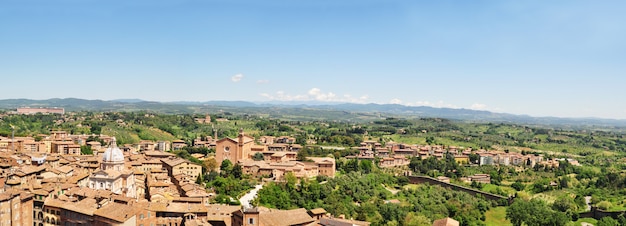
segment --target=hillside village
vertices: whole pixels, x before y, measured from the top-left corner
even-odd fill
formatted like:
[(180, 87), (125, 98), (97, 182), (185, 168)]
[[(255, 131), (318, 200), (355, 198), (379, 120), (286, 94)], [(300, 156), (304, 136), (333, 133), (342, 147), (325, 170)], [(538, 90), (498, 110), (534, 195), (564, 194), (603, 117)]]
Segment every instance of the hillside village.
[[(323, 186), (327, 183), (341, 190), (327, 192), (336, 193), (351, 186), (337, 187), (340, 180), (360, 178), (364, 181), (381, 176), (378, 180), (392, 176), (394, 181), (371, 184), (391, 194), (372, 195), (371, 203), (381, 202), (385, 205), (406, 206), (409, 189), (401, 187), (406, 175), (428, 175), (431, 179), (454, 186), (465, 186), (468, 190), (479, 189), (487, 195), (493, 194), (496, 199), (508, 199), (509, 203), (524, 190), (535, 192), (566, 189), (571, 183), (562, 177), (550, 178), (542, 176), (549, 172), (579, 172), (584, 168), (573, 155), (556, 156), (534, 151), (521, 152), (498, 149), (471, 148), (434, 142), (417, 144), (383, 139), (381, 135), (370, 135), (358, 126), (350, 125), (354, 130), (355, 145), (333, 145), (334, 137), (303, 136), (293, 131), (279, 133), (252, 129), (265, 127), (261, 120), (249, 122), (236, 118), (217, 120), (208, 115), (194, 118), (187, 127), (207, 128), (244, 123), (240, 128), (221, 137), (215, 129), (210, 136), (205, 132), (194, 138), (184, 137), (166, 140), (141, 140), (131, 143), (122, 142), (115, 136), (100, 134), (74, 134), (65, 130), (53, 129), (46, 133), (33, 133), (23, 136), (0, 136), (0, 185), (3, 197), (0, 206), (13, 207), (10, 214), (1, 214), (2, 222), (39, 225), (253, 225), (370, 225), (370, 220), (377, 225), (391, 220), (363, 217), (335, 207), (336, 201), (320, 204), (320, 198), (313, 198), (318, 204), (306, 205), (306, 192), (298, 187)], [(106, 124), (125, 129), (135, 128), (155, 116), (150, 114), (115, 114), (89, 116), (101, 120), (112, 120)], [(60, 128), (69, 123), (71, 131), (94, 130), (85, 125), (96, 125), (80, 114), (63, 114), (53, 123)], [(445, 213), (427, 221), (433, 223), (460, 221), (462, 225), (479, 219), (485, 210), (473, 215), (477, 219), (447, 218)], [(283, 196), (271, 192), (281, 188), (299, 205), (279, 203), (271, 198)], [(353, 195), (352, 202), (343, 199), (342, 205), (362, 206), (367, 204)], [(541, 173), (541, 181), (523, 181), (524, 176)], [(275, 129), (297, 129), (300, 127), (282, 124)], [(238, 200), (247, 191), (252, 198), (242, 202)], [(503, 175), (508, 175), (509, 182), (502, 186)], [(401, 127), (397, 127), (396, 133), (407, 132)], [(375, 172), (366, 167), (375, 163)], [(262, 195), (260, 199), (253, 198), (257, 192)], [(492, 202), (493, 207), (504, 204)], [(397, 119), (383, 121), (395, 123)], [(129, 118), (133, 115), (141, 120)], [(424, 130), (417, 130), (420, 136)], [(330, 127), (321, 123), (320, 127)], [(171, 117), (176, 120), (183, 117)]]
[[(0, 166), (2, 170), (0, 180), (3, 198), (0, 205), (14, 206), (12, 215), (2, 215), (3, 222), (17, 222), (22, 225), (65, 225), (83, 224), (104, 225), (208, 225), (243, 225), (242, 220), (237, 221), (236, 211), (242, 212), (241, 207), (218, 204), (211, 204), (215, 193), (195, 183), (198, 176), (202, 174), (202, 166), (176, 156), (166, 150), (181, 148), (176, 142), (156, 142), (144, 141), (139, 144), (117, 147), (116, 138), (103, 135), (73, 135), (63, 131), (54, 131), (49, 135), (41, 134), (42, 140), (36, 142), (33, 137), (0, 137)], [(334, 158), (314, 158), (312, 163), (303, 163), (295, 161), (296, 151), (276, 150), (268, 151), (274, 142), (266, 141), (266, 145), (256, 145), (267, 159), (256, 164), (245, 161), (251, 159), (230, 159), (236, 162), (242, 160), (245, 172), (252, 174), (273, 174), (275, 180), (280, 180), (281, 176), (287, 172), (291, 172), (300, 177), (316, 177), (320, 171), (325, 175), (334, 176)], [(325, 217), (324, 211), (318, 211), (310, 217), (307, 211), (290, 211), (266, 210), (259, 213), (256, 208), (256, 218), (261, 221), (271, 221), (279, 215), (301, 215), (299, 223), (312, 223)], [(250, 149), (236, 150), (236, 148), (250, 148), (250, 139), (241, 134), (238, 141), (245, 140), (248, 144), (237, 145), (237, 140), (225, 138), (208, 143), (224, 150), (232, 147), (233, 157), (240, 156), (242, 151), (248, 153)], [(82, 155), (80, 147), (86, 145), (92, 149), (94, 155)], [(86, 141), (90, 138), (97, 137), (107, 146), (95, 141)], [(18, 213), (26, 213), (30, 215), (20, 217)], [(249, 212), (243, 212), (248, 217)]]
[[(222, 225), (246, 225), (243, 219), (255, 219), (268, 225), (279, 225), (267, 222), (280, 222), (281, 216), (290, 215), (293, 222), (284, 225), (315, 223), (332, 226), (334, 222), (350, 222), (340, 218), (328, 218), (323, 209), (307, 211), (303, 209), (284, 211), (264, 208), (246, 209), (242, 207), (211, 203), (215, 193), (194, 182), (202, 173), (202, 166), (176, 156), (168, 151), (182, 148), (187, 145), (181, 141), (142, 141), (138, 144), (128, 144), (118, 147), (115, 137), (103, 135), (76, 135), (61, 131), (52, 131), (48, 134), (41, 134), (42, 139), (37, 141), (32, 137), (0, 137), (0, 166), (2, 170), (0, 181), (4, 198), (0, 204), (14, 207), (12, 217), (4, 217), (9, 221), (17, 220), (24, 225), (67, 225), (82, 224), (105, 225)], [(226, 160), (239, 164), (245, 174), (279, 182), (286, 173), (292, 173), (298, 178), (311, 178), (320, 175), (331, 177), (335, 176), (335, 159), (328, 157), (309, 157), (307, 161), (296, 161), (298, 152), (302, 148), (293, 137), (281, 137), (263, 136), (258, 140), (246, 135), (242, 129), (237, 137), (216, 139), (211, 136), (195, 140), (193, 146), (216, 149), (215, 156), (194, 155), (200, 159), (215, 158), (219, 164)], [(464, 149), (452, 146), (446, 147), (438, 145), (412, 145), (390, 142), (383, 146), (379, 142), (365, 141), (355, 148), (360, 153), (346, 158), (372, 160), (379, 157), (380, 168), (407, 166), (411, 157), (427, 158), (431, 156), (441, 158), (450, 153), (459, 164), (470, 164), (470, 154), (479, 156), (477, 164), (529, 165), (542, 164), (558, 168), (558, 161), (545, 161), (541, 155), (525, 155), (493, 151)], [(89, 146), (94, 155), (81, 155), (81, 146)], [(474, 177), (478, 182), (489, 183), (488, 174), (486, 178)], [(253, 160), (254, 156), (260, 154), (263, 159)], [(28, 213), (20, 218), (18, 213)], [(367, 225), (366, 221), (357, 224)], [(96, 138), (100, 141), (88, 141)], [(249, 223), (256, 220), (244, 220)]]

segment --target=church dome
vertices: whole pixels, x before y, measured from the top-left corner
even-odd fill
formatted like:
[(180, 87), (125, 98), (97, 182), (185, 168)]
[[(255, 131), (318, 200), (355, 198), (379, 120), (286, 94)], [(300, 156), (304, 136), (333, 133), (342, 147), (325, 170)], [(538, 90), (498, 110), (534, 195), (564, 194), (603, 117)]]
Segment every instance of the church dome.
[(116, 140), (117, 139), (113, 138), (109, 146), (105, 151), (103, 155), (103, 162), (123, 162), (124, 160), (124, 156), (122, 150), (117, 147)]

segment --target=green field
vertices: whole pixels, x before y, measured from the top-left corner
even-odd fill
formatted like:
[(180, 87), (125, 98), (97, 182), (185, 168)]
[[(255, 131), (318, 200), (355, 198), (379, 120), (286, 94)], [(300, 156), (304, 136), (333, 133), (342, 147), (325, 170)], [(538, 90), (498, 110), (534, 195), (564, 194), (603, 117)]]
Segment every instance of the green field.
[(595, 225), (597, 224), (597, 220), (592, 218), (582, 218), (578, 219), (578, 221), (574, 222), (574, 225), (581, 225), (581, 223), (586, 222), (584, 223), (589, 223)]
[(510, 195), (514, 195), (516, 193), (515, 189), (514, 189), (510, 187), (500, 186), (492, 184), (484, 184), (482, 189), (480, 190), (494, 194), (498, 194), (497, 190), (499, 187), (501, 191), (505, 192)]
[(506, 218), (506, 207), (497, 207), (491, 209), (485, 213), (486, 218), (484, 223), (488, 226), (501, 226), (512, 225)]

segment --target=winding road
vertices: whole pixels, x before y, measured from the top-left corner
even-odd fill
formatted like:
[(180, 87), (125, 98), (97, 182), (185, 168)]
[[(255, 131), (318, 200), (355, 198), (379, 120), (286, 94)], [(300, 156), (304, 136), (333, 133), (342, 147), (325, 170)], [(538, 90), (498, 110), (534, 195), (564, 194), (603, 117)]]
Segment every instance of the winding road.
[(248, 208), (252, 208), (251, 204), (250, 203), (256, 196), (259, 190), (262, 189), (263, 185), (261, 184), (257, 185), (256, 185), (254, 189), (247, 193), (239, 199), (240, 202), (243, 207)]

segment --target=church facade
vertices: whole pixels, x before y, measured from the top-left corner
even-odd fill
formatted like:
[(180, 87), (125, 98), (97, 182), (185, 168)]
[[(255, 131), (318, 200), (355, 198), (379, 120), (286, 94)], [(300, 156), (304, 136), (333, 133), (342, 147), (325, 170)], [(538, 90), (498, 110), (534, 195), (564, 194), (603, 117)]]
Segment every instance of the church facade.
[(127, 197), (136, 197), (136, 189), (134, 173), (130, 170), (124, 167), (125, 159), (122, 151), (117, 147), (116, 140), (112, 139), (111, 143), (104, 153), (103, 156), (101, 166), (99, 170), (91, 174), (89, 178), (89, 188), (97, 190), (107, 190), (117, 194), (123, 195)]
[(242, 160), (251, 159), (253, 154), (252, 149), (254, 145), (254, 137), (249, 136), (244, 134), (243, 129), (240, 129), (239, 135), (236, 139), (228, 138), (224, 138), (216, 141), (216, 160), (218, 164), (220, 164), (227, 159), (234, 164)]

